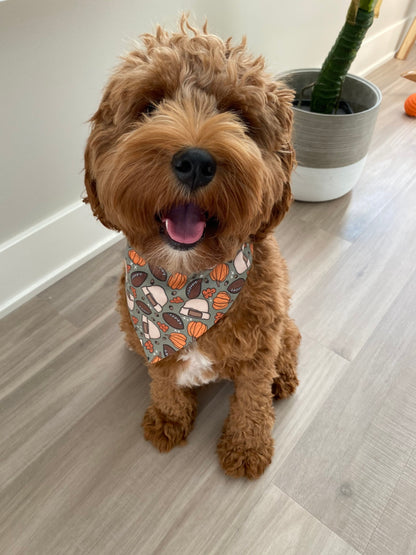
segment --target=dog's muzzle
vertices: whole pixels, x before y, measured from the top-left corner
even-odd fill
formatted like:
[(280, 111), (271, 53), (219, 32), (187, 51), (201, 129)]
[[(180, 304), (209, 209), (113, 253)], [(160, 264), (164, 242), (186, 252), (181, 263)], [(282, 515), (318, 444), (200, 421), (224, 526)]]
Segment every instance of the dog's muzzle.
[(180, 151), (175, 154), (172, 159), (172, 168), (174, 173), (181, 183), (187, 187), (191, 191), (207, 185), (211, 182), (216, 172), (216, 162), (210, 153), (205, 150), (197, 148), (189, 148)]

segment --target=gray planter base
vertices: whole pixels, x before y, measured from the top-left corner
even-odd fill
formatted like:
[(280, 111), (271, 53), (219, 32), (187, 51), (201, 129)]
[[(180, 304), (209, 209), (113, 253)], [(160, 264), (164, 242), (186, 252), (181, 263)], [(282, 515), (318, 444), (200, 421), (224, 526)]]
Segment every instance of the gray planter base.
[[(295, 199), (316, 202), (330, 200), (340, 197), (350, 191), (357, 182), (362, 172), (373, 132), (381, 99), (381, 92), (375, 85), (360, 77), (348, 75), (344, 84), (342, 97), (352, 106), (354, 114), (329, 115), (313, 113), (294, 107), (294, 143), (298, 164), (292, 179), (292, 189)], [(314, 82), (319, 71), (318, 69), (301, 69), (279, 74), (278, 79), (283, 81), (299, 95), (304, 87)], [(305, 93), (304, 98), (310, 97), (310, 88)]]

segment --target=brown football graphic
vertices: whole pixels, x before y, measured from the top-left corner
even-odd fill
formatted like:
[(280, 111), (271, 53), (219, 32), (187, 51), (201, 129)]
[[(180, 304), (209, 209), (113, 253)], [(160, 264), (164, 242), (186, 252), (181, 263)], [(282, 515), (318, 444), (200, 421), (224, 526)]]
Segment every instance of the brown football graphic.
[(176, 329), (183, 329), (184, 325), (182, 319), (177, 315), (173, 313), (165, 313), (164, 312), (163, 317), (167, 324)]
[(140, 271), (136, 271), (131, 274), (131, 282), (133, 286), (138, 287), (143, 284), (147, 276), (147, 273)]
[(136, 301), (136, 304), (141, 311), (146, 314), (150, 314), (151, 312), (151, 310), (144, 302), (140, 301)]
[(192, 280), (187, 286), (186, 289), (186, 294), (189, 299), (194, 299), (199, 296), (201, 291), (202, 280), (203, 279), (200, 278)]
[(240, 292), (245, 283), (245, 280), (242, 278), (240, 278), (231, 283), (227, 289), (229, 292), (235, 294)]
[(175, 353), (176, 352), (171, 346), (164, 344), (163, 347), (163, 353), (166, 358), (168, 356)]
[(162, 281), (166, 281), (167, 277), (167, 272), (162, 268), (158, 266), (148, 264), (151, 272), (158, 280)]

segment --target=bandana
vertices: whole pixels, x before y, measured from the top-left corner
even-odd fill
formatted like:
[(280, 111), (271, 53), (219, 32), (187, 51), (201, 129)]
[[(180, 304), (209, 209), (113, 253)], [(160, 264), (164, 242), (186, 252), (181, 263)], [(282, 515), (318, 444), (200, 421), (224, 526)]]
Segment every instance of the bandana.
[(132, 322), (149, 361), (155, 363), (193, 342), (221, 319), (230, 308), (245, 284), (252, 261), (252, 246), (246, 242), (241, 248), (233, 260), (226, 263), (221, 263), (210, 269), (189, 276), (179, 273), (169, 273), (161, 267), (150, 265), (134, 250), (128, 247), (125, 260), (126, 272), (126, 299)]

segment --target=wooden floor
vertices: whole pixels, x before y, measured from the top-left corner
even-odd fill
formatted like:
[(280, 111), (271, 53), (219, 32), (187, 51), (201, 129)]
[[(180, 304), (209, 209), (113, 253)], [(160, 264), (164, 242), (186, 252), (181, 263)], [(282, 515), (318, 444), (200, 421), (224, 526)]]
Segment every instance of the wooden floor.
[(415, 84), (398, 77), (403, 70), (416, 68), (415, 51), (406, 63), (393, 60), (369, 77), (383, 89), (384, 99), (365, 173), (353, 193), (327, 204), (296, 203), (276, 234), (289, 265), (294, 293), (292, 311), (303, 334), (299, 373), (302, 384), (294, 398), (276, 403), (275, 458), (264, 476), (255, 482), (225, 478), (218, 464), (215, 449), (228, 408), (230, 384), (216, 384), (200, 390), (200, 412), (187, 446), (162, 455), (143, 439), (139, 423), (149, 400), (149, 380), (143, 363), (125, 347), (113, 306), (122, 252), (119, 243), (6, 317), (1, 323), (2, 356), (0, 422), (1, 497), (0, 502), (0, 554), (7, 554), (261, 554), (416, 554), (416, 120), (405, 116), (401, 108), (407, 95), (416, 91)]

